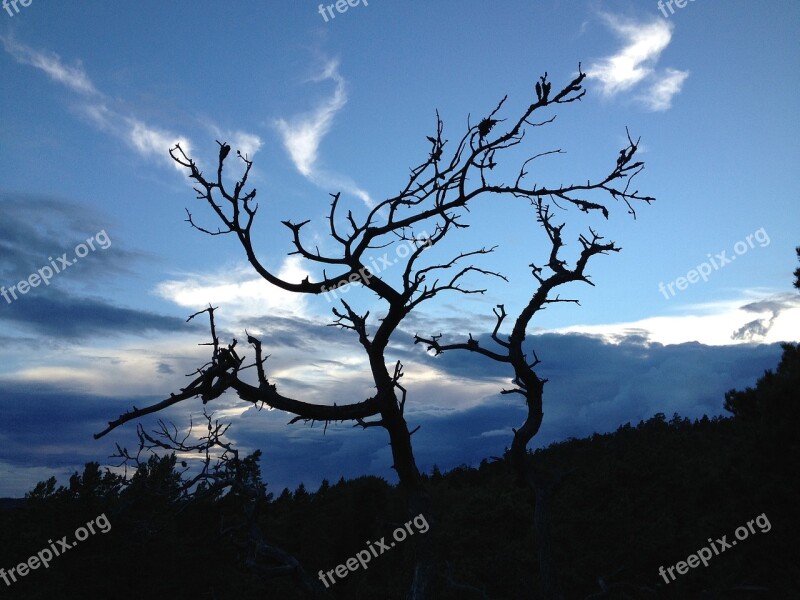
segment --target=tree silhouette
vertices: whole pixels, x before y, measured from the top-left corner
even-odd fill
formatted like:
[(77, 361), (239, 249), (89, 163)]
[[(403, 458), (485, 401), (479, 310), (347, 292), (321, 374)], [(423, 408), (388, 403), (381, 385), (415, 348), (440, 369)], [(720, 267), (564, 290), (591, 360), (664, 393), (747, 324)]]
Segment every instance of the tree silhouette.
[[(443, 293), (482, 294), (487, 290), (465, 283), (470, 276), (506, 279), (500, 272), (476, 266), (475, 261), (492, 253), (496, 246), (483, 246), (433, 261), (433, 249), (450, 234), (470, 225), (464, 221), (469, 205), (480, 198), (509, 199), (531, 204), (552, 245), (541, 267), (530, 265), (538, 285), (526, 307), (517, 316), (511, 335), (505, 339), (498, 333), (507, 315), (501, 304), (496, 312), (497, 322), (492, 337), (500, 350), (485, 349), (474, 338), (462, 344), (440, 344), (440, 336), (415, 339), (437, 352), (463, 348), (513, 367), (515, 388), (504, 393), (522, 394), (528, 405), (528, 418), (515, 435), (510, 458), (521, 478), (539, 487), (543, 484), (527, 471), (525, 447), (541, 426), (543, 381), (535, 374), (536, 358), (531, 361), (523, 350), (526, 329), (534, 315), (549, 303), (577, 301), (549, 297), (561, 285), (575, 281), (590, 282), (584, 270), (591, 256), (620, 250), (593, 232), (579, 238), (583, 248), (572, 269), (561, 256), (563, 225), (555, 225), (551, 206), (570, 205), (583, 212), (609, 216), (608, 199), (622, 201), (633, 214), (633, 202), (654, 200), (630, 186), (644, 164), (633, 160), (639, 146), (631, 137), (601, 177), (577, 179), (582, 183), (552, 186), (529, 182), (529, 166), (540, 157), (563, 153), (559, 148), (539, 153), (522, 162), (512, 184), (494, 180), (498, 158), (524, 141), (526, 133), (554, 122), (555, 115), (533, 120), (547, 108), (580, 100), (585, 93), (582, 86), (586, 75), (578, 66), (578, 75), (554, 93), (546, 73), (535, 83), (536, 99), (515, 118), (499, 118), (507, 97), (503, 98), (488, 115), (468, 128), (453, 146), (444, 137), (444, 124), (437, 111), (435, 135), (428, 137), (429, 156), (413, 170), (400, 192), (374, 205), (362, 220), (342, 207), (340, 194), (333, 194), (326, 228), (340, 252), (327, 255), (304, 240), (303, 229), (310, 221), (282, 221), (290, 233), (293, 254), (322, 269), (320, 280), (286, 281), (265, 265), (255, 248), (252, 229), (258, 209), (255, 189), (245, 191), (253, 162), (237, 150), (243, 173), (231, 188), (222, 176), (232, 147), (220, 141), (215, 176), (207, 177), (179, 144), (169, 151), (176, 163), (186, 169), (198, 195), (220, 222), (216, 228), (200, 225), (187, 209), (189, 225), (210, 236), (234, 235), (253, 269), (267, 282), (287, 292), (316, 295), (357, 282), (382, 301), (383, 311), (379, 320), (360, 313), (344, 300), (332, 310), (335, 320), (330, 324), (353, 332), (366, 355), (376, 392), (362, 401), (321, 404), (283, 395), (268, 377), (260, 339), (246, 335), (255, 357), (247, 365), (235, 339), (223, 345), (217, 336), (214, 306), (189, 317), (208, 313), (212, 347), (211, 360), (197, 370), (190, 384), (160, 402), (122, 414), (94, 437), (99, 438), (122, 424), (198, 396), (205, 405), (230, 390), (244, 401), (293, 414), (290, 423), (348, 421), (363, 428), (380, 427), (387, 432), (397, 476), (408, 497), (409, 516), (422, 513), (435, 528), (427, 486), (416, 465), (411, 439), (413, 433), (403, 415), (408, 392), (402, 384), (403, 364), (390, 358), (389, 344), (406, 317), (423, 304)], [(427, 599), (437, 570), (428, 536), (415, 537), (417, 561), (408, 597), (415, 600)], [(367, 255), (375, 249), (392, 248), (400, 243), (410, 248), (394, 270), (395, 280), (368, 265)]]
[(757, 382), (755, 388), (748, 387), (744, 390), (731, 390), (725, 393), (724, 409), (743, 420), (760, 422), (774, 430), (778, 430), (788, 427), (793, 427), (800, 415), (800, 345), (789, 343), (781, 343), (783, 353), (780, 362), (775, 371), (767, 369)]
[[(769, 368), (757, 382), (755, 388), (749, 386), (743, 390), (730, 389), (725, 395), (724, 409), (743, 421), (757, 422), (768, 427), (772, 430), (792, 429), (800, 414), (800, 350), (800, 345), (792, 343), (782, 343), (782, 358), (775, 371)], [(794, 287), (800, 289), (800, 267), (794, 271)], [(800, 246), (795, 250), (800, 259)]]

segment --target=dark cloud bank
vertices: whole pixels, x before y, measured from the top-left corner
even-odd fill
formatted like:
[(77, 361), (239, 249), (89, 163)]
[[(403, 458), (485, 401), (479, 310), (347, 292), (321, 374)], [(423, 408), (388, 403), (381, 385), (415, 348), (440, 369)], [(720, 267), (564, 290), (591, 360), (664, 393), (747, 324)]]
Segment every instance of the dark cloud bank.
[[(544, 446), (559, 440), (612, 430), (629, 421), (635, 423), (658, 412), (695, 418), (722, 414), (723, 396), (728, 389), (752, 386), (765, 369), (777, 366), (781, 352), (779, 344), (712, 347), (696, 343), (664, 346), (633, 337), (613, 345), (591, 336), (550, 334), (530, 337), (542, 362), (540, 374), (549, 379), (545, 391), (545, 421), (533, 445)], [(32, 486), (44, 466), (64, 483), (69, 472), (91, 459), (106, 464), (116, 441), (132, 447), (135, 424), (127, 425), (97, 442), (91, 436), (133, 403), (140, 407), (157, 398), (101, 398), (13, 384), (0, 388), (0, 460), (6, 474), (0, 482), (0, 496), (20, 495)], [(287, 425), (289, 418), (284, 412), (250, 409), (234, 419), (229, 436), (244, 450), (262, 449), (264, 476), (273, 492), (303, 482), (312, 490), (324, 479), (373, 474), (395, 481), (385, 432), (377, 428), (365, 430), (344, 425), (330, 425), (324, 435), (322, 426)], [(415, 387), (410, 386), (406, 417), (411, 427), (422, 426), (414, 436), (415, 450), (420, 468), (429, 471), (435, 463), (444, 469), (463, 464), (475, 464), (485, 457), (500, 455), (511, 440), (511, 428), (519, 425), (524, 417), (523, 405), (513, 396), (490, 396), (474, 407), (460, 411), (449, 405), (447, 398), (415, 397)], [(508, 376), (502, 367), (465, 353), (452, 353), (433, 358), (420, 350), (408, 353), (439, 370), (443, 382), (454, 376), (453, 394), (465, 379), (477, 382), (495, 381)], [(202, 410), (200, 401), (192, 401), (159, 416), (186, 425), (190, 413), (197, 417)]]

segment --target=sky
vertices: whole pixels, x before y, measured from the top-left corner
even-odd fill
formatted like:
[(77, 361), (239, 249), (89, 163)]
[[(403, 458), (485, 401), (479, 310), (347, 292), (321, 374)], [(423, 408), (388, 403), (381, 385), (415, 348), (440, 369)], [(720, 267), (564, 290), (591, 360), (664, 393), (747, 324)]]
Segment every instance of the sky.
[[(265, 265), (289, 281), (320, 278), (320, 270), (295, 256), (284, 220), (310, 220), (303, 233), (323, 250), (333, 248), (326, 221), (332, 193), (357, 217), (407, 184), (410, 169), (427, 158), (439, 111), (447, 139), (455, 140), (507, 96), (501, 115), (511, 119), (535, 100), (534, 84), (545, 71), (556, 89), (584, 70), (586, 94), (581, 101), (551, 109), (552, 124), (530, 130), (520, 148), (498, 161), (497, 180), (514, 177), (526, 156), (562, 149), (537, 161), (531, 175), (539, 186), (596, 179), (609, 171), (630, 132), (646, 165), (635, 186), (657, 200), (629, 214), (624, 204), (611, 201), (609, 219), (556, 208), (574, 261), (578, 236), (592, 228), (623, 250), (593, 259), (588, 268), (594, 286), (573, 284), (562, 293), (581, 302), (552, 305), (532, 321), (528, 338), (546, 376), (544, 423), (531, 447), (611, 429), (661, 413), (693, 417), (720, 415), (726, 390), (750, 385), (780, 359), (780, 342), (800, 340), (800, 296), (792, 286), (800, 219), (798, 118), (800, 4), (792, 0), (711, 2), (508, 0), (504, 2), (355, 0), (343, 10), (313, 2), (99, 2), (4, 2), (0, 15), (0, 413), (0, 496), (19, 496), (50, 475), (62, 481), (89, 460), (112, 466), (115, 444), (135, 445), (135, 424), (130, 423), (97, 441), (92, 436), (123, 411), (163, 399), (208, 359), (208, 327), (188, 315), (214, 304), (222, 339), (258, 334), (266, 347), (268, 377), (284, 395), (327, 404), (359, 401), (371, 395), (365, 357), (350, 332), (328, 327), (337, 298), (288, 294), (259, 279), (233, 237), (205, 235), (187, 224), (187, 209), (201, 226), (214, 230), (218, 225), (168, 151), (178, 142), (207, 172), (215, 168), (219, 139), (253, 160), (249, 183), (257, 189), (256, 249)], [(387, 351), (387, 362), (403, 361), (408, 398), (406, 412), (420, 469), (449, 468), (501, 454), (525, 416), (518, 400), (498, 394), (510, 379), (503, 367), (461, 352), (432, 357), (412, 341), (416, 334), (489, 340), (495, 304), (519, 311), (536, 287), (529, 266), (549, 252), (531, 208), (487, 198), (475, 201), (455, 241), (430, 260), (440, 262), (452, 252), (499, 245), (480, 265), (503, 272), (509, 282), (470, 280), (488, 291), (480, 296), (445, 295), (405, 320)], [(228, 394), (206, 407), (230, 424), (229, 437), (244, 452), (261, 448), (263, 477), (273, 491), (369, 473), (395, 482), (385, 431), (289, 424), (290, 414), (253, 408)], [(158, 415), (184, 429), (202, 417), (201, 401), (192, 399)], [(356, 283), (347, 290), (346, 300), (380, 319), (381, 303)], [(399, 277), (397, 245), (387, 249), (386, 281)]]

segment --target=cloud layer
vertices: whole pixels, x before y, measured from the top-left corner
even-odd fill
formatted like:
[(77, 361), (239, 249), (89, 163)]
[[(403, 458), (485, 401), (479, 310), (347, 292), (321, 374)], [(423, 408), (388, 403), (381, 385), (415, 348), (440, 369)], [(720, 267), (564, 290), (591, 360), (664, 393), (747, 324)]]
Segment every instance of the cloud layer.
[[(695, 417), (721, 414), (725, 390), (752, 385), (766, 368), (775, 368), (781, 353), (779, 345), (709, 347), (695, 343), (666, 346), (633, 335), (609, 344), (597, 336), (548, 334), (529, 337), (541, 360), (541, 375), (549, 379), (545, 389), (545, 421), (533, 444), (537, 448), (565, 438), (612, 430), (627, 422), (637, 422), (659, 412)], [(0, 469), (6, 472), (0, 483), (0, 496), (22, 494), (47, 473), (65, 477), (78, 461), (95, 460), (103, 462), (117, 440), (129, 444), (134, 427), (131, 423), (98, 443), (90, 438), (104, 423), (133, 405), (142, 406), (164, 397), (183, 379), (177, 372), (190, 372), (188, 357), (171, 357), (165, 346), (141, 355), (131, 349), (133, 361), (107, 367), (121, 382), (127, 373), (152, 380), (147, 393), (163, 388), (161, 396), (125, 396), (135, 385), (104, 386), (104, 393), (91, 393), (91, 381), (65, 383), (59, 371), (48, 372), (49, 385), (30, 385), (44, 380), (40, 373), (31, 379), (6, 375), (0, 388), (0, 413), (8, 416), (0, 424)], [(403, 379), (409, 393), (406, 414), (410, 427), (422, 426), (413, 438), (419, 466), (428, 472), (435, 463), (444, 468), (480, 462), (485, 457), (500, 455), (510, 443), (512, 431), (524, 419), (524, 407), (512, 398), (498, 395), (511, 376), (504, 367), (467, 353), (446, 353), (438, 358), (426, 355), (405, 333), (390, 358), (402, 357), (408, 375)], [(279, 411), (259, 411), (228, 394), (206, 407), (232, 423), (230, 438), (242, 451), (264, 450), (264, 475), (273, 490), (305, 482), (312, 490), (325, 478), (330, 480), (370, 473), (395, 481), (385, 432), (377, 427), (363, 431), (348, 424), (331, 424), (324, 434), (322, 425), (286, 425), (291, 416)], [(364, 365), (351, 358), (347, 335), (303, 320), (287, 318), (272, 322), (264, 337), (273, 356), (267, 363), (268, 375), (283, 393), (322, 403), (359, 401), (372, 393)], [(186, 428), (191, 414), (197, 419), (203, 408), (199, 399), (176, 406), (161, 417)], [(483, 346), (492, 343), (486, 335), (479, 338)]]

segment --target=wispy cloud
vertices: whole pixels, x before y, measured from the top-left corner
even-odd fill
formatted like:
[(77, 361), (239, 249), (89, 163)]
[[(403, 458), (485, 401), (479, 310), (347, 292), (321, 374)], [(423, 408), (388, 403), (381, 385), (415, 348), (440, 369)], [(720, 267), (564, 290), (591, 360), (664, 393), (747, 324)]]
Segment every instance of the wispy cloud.
[(65, 65), (56, 53), (36, 50), (5, 36), (0, 36), (6, 51), (20, 63), (32, 66), (45, 72), (50, 78), (83, 97), (81, 110), (89, 119), (91, 123), (100, 129), (122, 139), (141, 156), (149, 158), (154, 157), (164, 160), (179, 168), (169, 157), (168, 150), (179, 141), (188, 152), (190, 144), (186, 138), (147, 124), (130, 114), (122, 114), (108, 106), (109, 101), (95, 86), (80, 64), (73, 67)]
[(607, 14), (602, 16), (607, 25), (620, 37), (624, 40), (624, 45), (618, 52), (591, 65), (588, 71), (588, 76), (599, 80), (603, 94), (612, 95), (630, 89), (653, 72), (653, 66), (671, 40), (671, 25), (667, 22), (660, 20), (647, 23), (638, 23)]
[(94, 95), (99, 93), (79, 63), (75, 66), (65, 65), (56, 53), (35, 50), (28, 46), (17, 42), (9, 36), (0, 35), (0, 39), (5, 49), (17, 62), (35, 67), (43, 71), (52, 79), (68, 87), (76, 92), (87, 95)]
[(263, 140), (258, 135), (238, 130), (225, 130), (213, 123), (209, 122), (205, 125), (213, 134), (217, 140), (227, 142), (233, 149), (241, 152), (241, 154), (251, 159), (260, 150), (263, 145)]
[(599, 81), (601, 92), (606, 96), (613, 96), (632, 89), (639, 84), (645, 82), (649, 84), (647, 92), (636, 98), (642, 102), (651, 110), (660, 111), (670, 108), (672, 97), (680, 91), (685, 80), (688, 76), (688, 72), (670, 68), (658, 72), (654, 67), (672, 39), (672, 24), (662, 20), (640, 22), (604, 13), (602, 18), (611, 30), (623, 41), (623, 45), (617, 52), (590, 65), (587, 70), (588, 78)]
[(356, 196), (370, 206), (372, 201), (367, 193), (346, 177), (329, 173), (318, 167), (318, 152), (322, 140), (329, 131), (336, 115), (347, 103), (346, 83), (338, 71), (339, 62), (331, 59), (324, 67), (320, 74), (312, 78), (312, 82), (334, 81), (335, 85), (333, 94), (322, 102), (310, 112), (287, 119), (278, 119), (275, 124), (281, 136), (285, 148), (298, 171), (312, 182), (322, 187), (334, 186)]
[[(51, 79), (78, 94), (82, 99), (79, 109), (88, 119), (91, 124), (99, 129), (124, 141), (131, 149), (144, 158), (166, 161), (176, 169), (183, 170), (169, 156), (169, 149), (179, 142), (187, 154), (191, 152), (192, 145), (187, 137), (147, 123), (130, 112), (113, 109), (114, 102), (101, 92), (97, 88), (79, 63), (74, 66), (67, 66), (56, 53), (36, 50), (7, 36), (0, 36), (5, 50), (19, 63), (35, 67), (48, 75)], [(224, 136), (236, 147), (251, 158), (263, 146), (259, 136), (241, 131), (236, 131)], [(217, 131), (221, 131), (216, 127), (212, 126)]]
[(315, 109), (309, 113), (289, 120), (278, 119), (276, 123), (280, 133), (285, 147), (299, 172), (308, 178), (313, 175), (319, 147), (321, 140), (329, 131), (336, 113), (345, 106), (347, 99), (345, 81), (338, 72), (338, 61), (331, 61), (325, 65), (321, 74), (311, 79), (315, 82), (330, 80), (335, 81), (335, 87), (333, 95), (324, 101)]
[[(136, 119), (124, 116), (123, 120), (126, 125), (125, 131), (128, 139), (138, 153), (144, 156), (150, 156), (162, 158), (167, 158), (168, 150), (179, 142), (186, 153), (191, 153), (191, 144), (185, 137), (152, 127)], [(170, 159), (170, 165), (179, 170), (184, 170), (181, 166)]]
[(79, 109), (95, 127), (124, 141), (139, 155), (146, 158), (168, 161), (170, 165), (179, 170), (184, 169), (171, 159), (168, 152), (178, 142), (186, 152), (190, 154), (192, 145), (187, 137), (149, 125), (133, 116), (122, 114), (107, 106), (104, 101), (84, 103)]
[[(212, 273), (191, 273), (159, 284), (155, 290), (158, 295), (180, 306), (194, 311), (201, 310), (211, 304), (225, 304), (225, 317), (229, 320), (235, 321), (261, 314), (268, 314), (276, 316), (306, 316), (306, 301), (295, 294), (273, 286), (254, 273), (248, 264), (240, 264), (233, 267), (228, 267)], [(277, 274), (280, 278), (297, 283), (309, 275), (302, 267), (300, 256), (290, 256), (285, 259)]]
[(684, 82), (689, 75), (689, 71), (682, 71), (670, 68), (667, 68), (663, 75), (649, 88), (648, 92), (638, 97), (643, 102), (653, 111), (663, 111), (671, 108), (672, 98), (681, 91)]
[(230, 144), (244, 155), (251, 158), (259, 151), (263, 144), (261, 138), (257, 135), (239, 131), (235, 131), (224, 137), (230, 140)]

